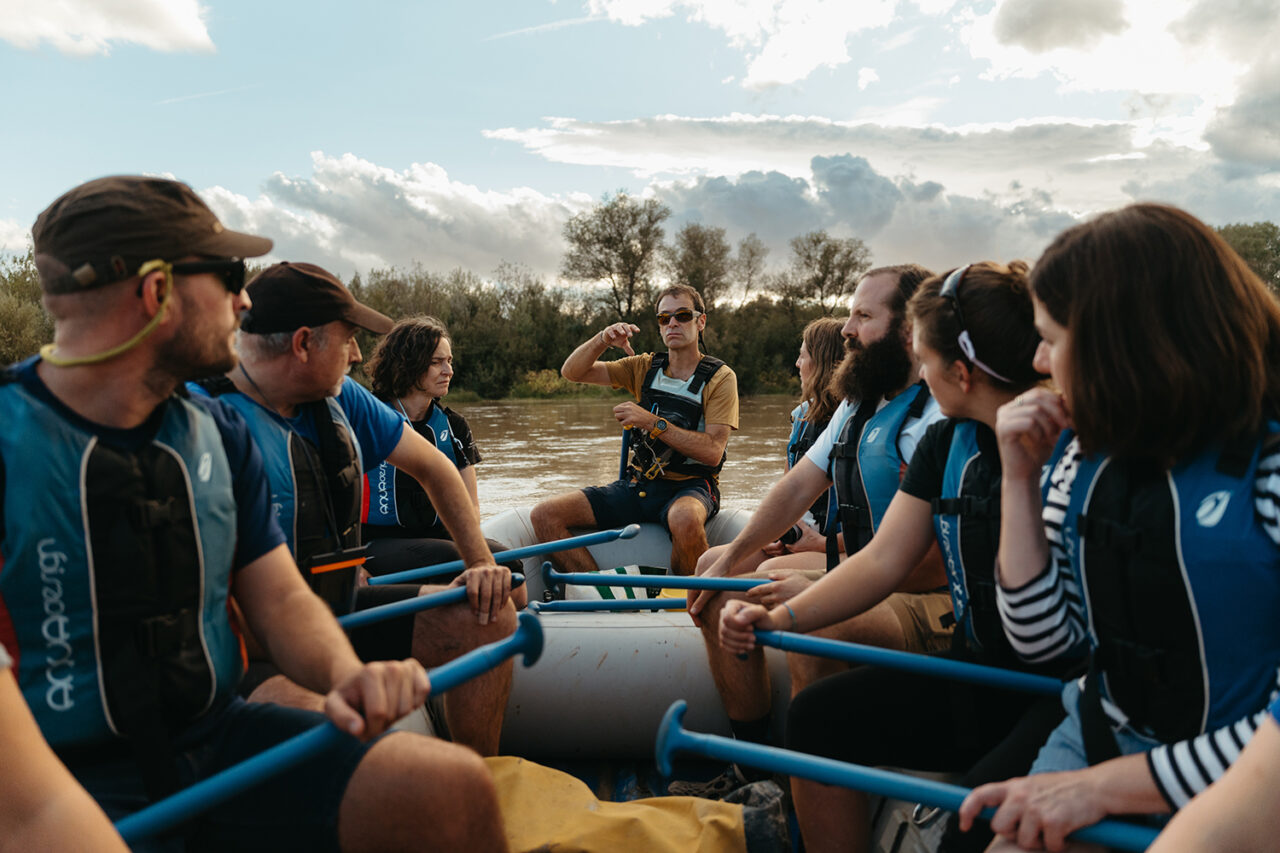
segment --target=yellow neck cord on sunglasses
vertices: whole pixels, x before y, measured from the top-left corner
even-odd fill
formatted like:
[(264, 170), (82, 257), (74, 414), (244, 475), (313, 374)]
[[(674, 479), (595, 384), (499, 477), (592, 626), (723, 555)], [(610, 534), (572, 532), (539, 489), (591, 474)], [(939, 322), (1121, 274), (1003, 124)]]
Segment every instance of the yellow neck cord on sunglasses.
[(163, 270), (165, 277), (159, 296), (159, 306), (155, 315), (140, 331), (127, 341), (102, 352), (85, 356), (66, 358), (58, 356), (54, 344), (46, 344), (39, 350), (42, 359), (58, 367), (80, 366), (104, 362), (123, 354), (135, 347), (151, 334), (165, 316), (168, 301), (173, 290), (172, 264), (162, 260), (151, 260), (140, 266), (137, 275), (144, 276), (156, 270)]

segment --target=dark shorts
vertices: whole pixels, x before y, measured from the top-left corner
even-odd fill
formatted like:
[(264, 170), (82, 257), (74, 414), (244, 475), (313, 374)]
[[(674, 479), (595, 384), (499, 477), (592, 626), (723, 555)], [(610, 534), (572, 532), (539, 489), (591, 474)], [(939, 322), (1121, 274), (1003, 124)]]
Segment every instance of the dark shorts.
[(687, 496), (697, 499), (707, 511), (706, 521), (710, 521), (719, 510), (719, 491), (714, 482), (706, 479), (691, 479), (682, 481), (662, 480), (642, 481), (618, 480), (606, 486), (592, 486), (582, 490), (591, 506), (597, 527), (604, 529), (615, 528), (638, 522), (660, 523), (669, 530), (667, 515), (675, 500)]
[[(331, 749), (239, 795), (182, 827), (179, 834), (137, 843), (132, 850), (165, 851), (219, 851), (339, 850), (337, 831), (339, 807), (352, 774), (371, 746), (349, 737)], [(188, 786), (325, 721), (321, 714), (264, 703), (247, 703), (235, 697), (222, 708), (193, 723), (175, 742), (175, 765), (181, 787)], [(132, 759), (122, 756), (92, 760), (68, 760), (70, 770), (114, 821), (143, 808), (149, 801)]]

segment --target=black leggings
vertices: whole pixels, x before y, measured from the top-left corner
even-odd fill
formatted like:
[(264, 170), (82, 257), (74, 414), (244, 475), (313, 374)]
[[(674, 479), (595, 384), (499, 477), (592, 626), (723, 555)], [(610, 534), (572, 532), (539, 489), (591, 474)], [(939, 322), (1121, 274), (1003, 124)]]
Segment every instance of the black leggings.
[[(975, 685), (888, 669), (861, 667), (817, 681), (795, 697), (787, 714), (786, 748), (862, 765), (963, 773), (961, 784), (968, 787), (1026, 774), (1048, 735), (1064, 717), (1059, 699)], [(968, 833), (958, 833), (952, 824), (940, 849), (948, 851), (984, 850), (992, 836), (984, 821)]]

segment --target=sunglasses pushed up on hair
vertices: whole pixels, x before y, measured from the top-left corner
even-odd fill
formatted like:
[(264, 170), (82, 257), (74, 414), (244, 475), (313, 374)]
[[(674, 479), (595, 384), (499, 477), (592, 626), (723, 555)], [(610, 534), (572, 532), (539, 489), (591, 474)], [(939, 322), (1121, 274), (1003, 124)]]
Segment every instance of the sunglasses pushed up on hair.
[(704, 313), (685, 308), (681, 308), (675, 312), (659, 312), (656, 316), (659, 326), (667, 326), (673, 319), (683, 324), (691, 321)]

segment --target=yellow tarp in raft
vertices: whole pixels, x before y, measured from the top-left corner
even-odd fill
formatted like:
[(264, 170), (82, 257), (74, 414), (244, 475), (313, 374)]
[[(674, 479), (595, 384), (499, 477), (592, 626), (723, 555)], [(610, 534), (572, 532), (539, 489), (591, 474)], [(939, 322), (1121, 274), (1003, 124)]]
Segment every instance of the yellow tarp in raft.
[(553, 853), (624, 851), (645, 851), (649, 853), (713, 853), (746, 851), (743, 806), (694, 797), (657, 797), (618, 803), (599, 801), (588, 786), (574, 776), (515, 757), (501, 756), (484, 759), (495, 781), (510, 848), (513, 852), (546, 851)]

